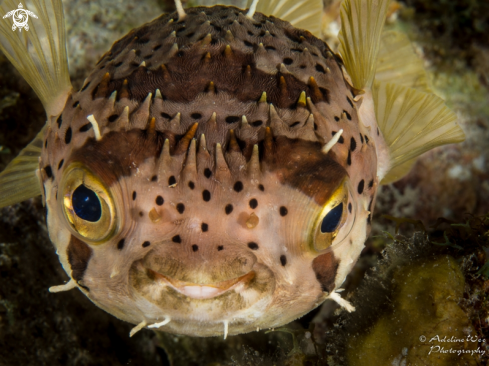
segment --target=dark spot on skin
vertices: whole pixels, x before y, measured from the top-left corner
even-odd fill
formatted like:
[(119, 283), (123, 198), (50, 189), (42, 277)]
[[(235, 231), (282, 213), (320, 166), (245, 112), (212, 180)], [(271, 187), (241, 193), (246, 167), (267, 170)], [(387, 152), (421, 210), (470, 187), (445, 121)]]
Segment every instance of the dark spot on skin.
[(142, 217), (144, 216), (143, 212), (139, 212), (139, 216)]
[(354, 108), (354, 106), (352, 102), (348, 96), (346, 98), (351, 107)]
[(133, 191), (132, 195), (132, 199), (135, 200), (137, 196), (137, 195), (136, 191)]
[(377, 128), (377, 134), (379, 137), (380, 133), (379, 128)]
[(85, 132), (89, 131), (92, 127), (92, 124), (90, 123), (88, 123), (84, 125), (79, 128), (79, 132)]
[(60, 170), (62, 167), (64, 163), (64, 159), (63, 159), (59, 162), (58, 166), (58, 170)]
[(48, 145), (48, 141), (46, 138), (44, 146), (46, 149)]
[(225, 121), (230, 124), (233, 123), (239, 122), (240, 118), (237, 116), (230, 116), (226, 117)]
[(368, 185), (369, 189), (371, 189), (373, 187), (374, 183), (374, 182), (375, 181), (371, 180)]
[(284, 64), (287, 65), (291, 65), (293, 62), (294, 61), (290, 58), (284, 58), (283, 61)]
[(298, 121), (294, 122), (288, 127), (290, 127), (292, 128), (300, 124), (300, 122)]
[(272, 46), (266, 46), (265, 49), (268, 50), (274, 50), (272, 51), (276, 50), (276, 48)]
[(79, 106), (79, 102), (78, 101), (76, 102), (71, 106), (74, 108), (78, 107)]
[(119, 62), (113, 65), (116, 67), (119, 67), (124, 63), (121, 61)]
[(65, 137), (65, 143), (68, 144), (71, 142), (72, 136), (72, 131), (71, 127), (69, 127), (66, 132)]
[(108, 117), (108, 121), (111, 123), (116, 121), (119, 116), (120, 115), (114, 114)]
[(156, 51), (162, 47), (162, 45), (161, 44), (156, 46), (152, 49), (155, 51)]
[(351, 214), (352, 212), (352, 206), (351, 201), (348, 205), (348, 209)]
[(166, 119), (170, 120), (172, 119), (170, 115), (166, 113), (161, 113), (161, 116)]
[(222, 245), (218, 246), (217, 249), (218, 251), (222, 251), (224, 249)]
[(287, 264), (287, 259), (285, 255), (281, 255), (280, 258), (281, 265), (284, 266)]
[(225, 212), (228, 216), (231, 212), (232, 214), (233, 209), (233, 205), (231, 204), (229, 204), (225, 206)]
[(188, 182), (188, 186), (192, 191), (195, 187), (195, 186), (194, 182), (190, 181)]
[(279, 210), (281, 216), (286, 216), (288, 214), (288, 210), (285, 206), (281, 206)]
[(168, 180), (168, 185), (171, 186), (175, 184), (176, 184), (176, 178), (174, 176), (170, 176)]
[(60, 115), (57, 119), (58, 130), (61, 126), (62, 124), (62, 115)]
[[(339, 143), (342, 144), (344, 143), (344, 139), (343, 136), (340, 136), (338, 140)], [(332, 136), (336, 136), (334, 135), (338, 132), (334, 131), (332, 132)]]
[(68, 256), (68, 260), (70, 264), (72, 271), (72, 275), (73, 279), (77, 282), (81, 280), (88, 265), (88, 263), (93, 253), (93, 251), (87, 244), (73, 236), (72, 236), (67, 250)]
[(258, 187), (259, 190), (263, 192), (265, 189), (263, 185), (261, 184), (259, 184)]
[(243, 183), (241, 181), (237, 181), (234, 185), (233, 190), (234, 188), (234, 191), (238, 192), (238, 193), (243, 190)]
[(117, 248), (118, 250), (122, 250), (124, 248), (125, 240), (123, 237), (119, 242), (118, 241)]
[(250, 207), (253, 209), (255, 209), (258, 205), (258, 203), (256, 199), (251, 199), (249, 202)]
[(176, 208), (179, 213), (182, 214), (183, 214), (184, 210), (185, 212), (185, 208), (184, 204), (180, 203), (178, 204), (177, 204)]
[(319, 64), (316, 64), (315, 68), (316, 70), (317, 71), (321, 73), (325, 74), (326, 72), (323, 66)]
[(198, 251), (198, 245), (194, 244), (192, 246), (193, 253), (194, 252)]
[(163, 205), (164, 201), (163, 197), (161, 196), (157, 196), (155, 201), (158, 206), (159, 206)]
[(172, 237), (172, 241), (175, 243), (181, 243), (181, 237), (179, 235), (175, 235), (177, 236)]
[(191, 116), (191, 118), (197, 120), (203, 117), (202, 116), (200, 113), (192, 113)]
[(363, 136), (365, 137), (365, 142), (368, 144), (369, 143), (369, 139), (367, 135)]
[(340, 118), (336, 116), (334, 118), (336, 122), (339, 122)]
[(178, 51), (176, 55), (179, 57), (183, 57), (185, 53), (183, 51), (179, 51), (179, 53)]
[(85, 86), (82, 86), (84, 87), (80, 90), (83, 91), (84, 91), (89, 87), (90, 83), (89, 81)]
[(344, 114), (345, 113), (348, 120), (351, 120), (351, 116), (347, 111), (343, 110)]
[(209, 191), (208, 190), (204, 190), (202, 193), (203, 200), (207, 202), (210, 201), (211, 197), (211, 195)]
[(356, 140), (352, 137), (351, 136), (350, 146), (350, 150), (353, 151), (356, 149)]
[(360, 138), (362, 145), (364, 142), (364, 140), (362, 134), (360, 134)]
[(348, 154), (347, 161), (347, 165), (350, 165), (350, 167), (352, 163), (351, 158), (351, 152), (349, 149)]
[(149, 241), (145, 241), (144, 243), (143, 241), (142, 247), (145, 248), (149, 246), (150, 246), (150, 242)]
[(44, 167), (45, 172), (48, 178), (52, 178), (53, 176), (52, 169), (50, 165), (46, 165), (48, 166)]
[(151, 178), (152, 183), (153, 182), (156, 182), (158, 178), (157, 179), (157, 175), (153, 175)]
[(362, 194), (364, 190), (364, 183), (365, 183), (363, 179), (362, 179), (358, 185), (358, 186), (357, 190), (359, 194)]
[(250, 123), (253, 127), (258, 127), (262, 125), (263, 123), (263, 121), (262, 120), (258, 120)]
[(206, 178), (210, 178), (212, 174), (212, 172), (209, 168), (205, 168), (204, 171), (204, 175)]
[(253, 250), (258, 250), (259, 248), (258, 244), (254, 242), (249, 242), (248, 245), (249, 248)]
[(253, 47), (253, 44), (250, 42), (245, 40), (244, 42), (245, 46), (249, 47)]
[(201, 227), (202, 232), (207, 232), (208, 230), (208, 224), (204, 223), (203, 224), (202, 222)]

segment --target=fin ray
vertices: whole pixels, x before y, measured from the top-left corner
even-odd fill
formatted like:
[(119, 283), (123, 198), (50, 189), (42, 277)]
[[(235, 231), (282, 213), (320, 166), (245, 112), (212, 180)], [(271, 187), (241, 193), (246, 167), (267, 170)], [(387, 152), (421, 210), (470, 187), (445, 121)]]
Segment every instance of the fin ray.
[[(31, 0), (26, 2), (26, 9), (36, 14), (38, 18), (29, 18), (29, 30), (12, 31), (12, 18), (3, 19), (0, 23), (0, 49), (35, 91), (43, 104), (48, 117), (59, 115), (64, 107), (68, 94), (72, 87), (69, 76), (66, 49), (66, 38), (62, 5), (61, 0)], [(16, 9), (18, 4), (12, 0), (5, 0), (0, 5), (1, 13), (5, 14), (10, 10)]]
[(41, 195), (40, 184), (36, 172), (39, 168), (39, 158), (41, 154), (44, 132), (44, 127), (38, 134), (19, 154), (16, 158), (14, 158), (0, 174), (0, 208), (4, 207)]
[(342, 24), (339, 36), (338, 36), (340, 43), (339, 51), (343, 59), (346, 69), (352, 80), (354, 88), (362, 89), (371, 87), (375, 75), (375, 71), (377, 63), (377, 57), (380, 46), (380, 39), (387, 12), (388, 5), (390, 0), (344, 0), (341, 6), (341, 10), (340, 15)]
[(438, 146), (446, 144), (462, 142), (465, 138), (465, 134), (457, 123), (456, 115), (445, 105), (442, 99), (433, 94), (423, 92), (410, 88), (391, 83), (383, 83), (376, 81), (372, 90), (377, 122), (380, 129), (389, 148), (391, 161), (391, 172), (396, 174), (397, 178), (387, 175), (382, 183), (398, 179), (409, 170), (408, 164), (404, 165), (403, 169), (395, 171), (394, 169), (412, 160), (423, 153)]
[(431, 92), (431, 87), (421, 59), (416, 55), (412, 44), (407, 36), (401, 32), (393, 31), (387, 31), (382, 33), (380, 48), (378, 56), (375, 80), (382, 82), (389, 82), (393, 80), (397, 84), (416, 89), (427, 93)]

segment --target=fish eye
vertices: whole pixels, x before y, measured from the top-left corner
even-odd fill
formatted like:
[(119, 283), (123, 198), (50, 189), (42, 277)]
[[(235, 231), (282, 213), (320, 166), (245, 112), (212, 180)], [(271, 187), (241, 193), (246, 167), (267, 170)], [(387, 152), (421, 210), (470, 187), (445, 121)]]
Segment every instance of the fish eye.
[(323, 218), (320, 229), (322, 233), (330, 233), (334, 232), (341, 220), (343, 211), (343, 203), (340, 203), (340, 204), (327, 213), (327, 215)]
[(85, 186), (82, 183), (79, 187), (74, 190), (72, 197), (72, 204), (75, 214), (82, 219), (86, 221), (92, 222), (96, 222), (101, 218), (102, 212), (102, 208), (100, 202), (96, 193)]
[(79, 163), (74, 163), (68, 167), (63, 176), (60, 186), (59, 203), (64, 214), (66, 221), (73, 231), (84, 239), (95, 245), (100, 244), (106, 241), (111, 237), (115, 230), (117, 218), (114, 202), (110, 191), (104, 184), (102, 180), (89, 170)]
[(319, 214), (313, 228), (312, 235), (312, 247), (315, 252), (320, 252), (330, 247), (337, 236), (339, 231), (345, 223), (347, 219), (348, 210), (343, 209), (348, 206), (348, 190), (346, 186), (346, 182), (343, 182), (330, 197)]

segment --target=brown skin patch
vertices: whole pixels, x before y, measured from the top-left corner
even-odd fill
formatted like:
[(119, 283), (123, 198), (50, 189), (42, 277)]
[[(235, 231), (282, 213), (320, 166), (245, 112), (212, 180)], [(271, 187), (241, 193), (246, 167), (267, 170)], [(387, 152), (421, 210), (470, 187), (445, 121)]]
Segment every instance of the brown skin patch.
[(70, 242), (68, 246), (68, 260), (70, 264), (72, 271), (72, 276), (74, 280), (78, 282), (82, 279), (86, 269), (89, 261), (94, 251), (85, 243), (72, 235)]
[(334, 288), (335, 284), (335, 279), (339, 263), (334, 256), (333, 251), (328, 253), (324, 254), (317, 257), (313, 260), (312, 267), (316, 275), (317, 280), (319, 281), (322, 287), (323, 291), (331, 292)]
[(292, 140), (282, 136), (274, 138), (271, 149), (265, 152), (263, 160), (268, 166), (269, 170), (276, 173), (281, 183), (294, 187), (315, 200), (320, 206), (324, 205), (343, 180), (347, 175), (346, 170), (331, 157), (331, 153), (326, 155), (321, 152), (321, 144), (298, 139)]
[[(172, 102), (185, 103), (195, 100), (198, 94), (207, 90), (209, 82), (213, 81), (216, 92), (228, 92), (240, 101), (258, 100), (263, 92), (267, 93), (268, 101), (280, 108), (294, 107), (302, 91), (306, 91), (314, 103), (322, 101), (329, 102), (329, 91), (337, 86), (332, 79), (325, 85), (318, 89), (300, 80), (291, 73), (279, 72), (271, 74), (257, 68), (257, 54), (259, 43), (263, 43), (270, 56), (283, 53), (285, 57), (290, 57), (290, 53), (302, 54), (304, 47), (317, 48), (318, 52), (315, 56), (329, 68), (339, 70), (339, 65), (326, 44), (307, 31), (295, 29), (287, 22), (257, 13), (249, 24), (242, 24), (239, 28), (251, 29), (254, 36), (238, 36), (243, 30), (239, 31), (233, 24), (233, 20), (239, 20), (238, 13), (245, 14), (243, 10), (217, 6), (212, 8), (200, 7), (186, 9), (186, 16), (184, 20), (167, 24), (172, 15), (164, 15), (149, 23), (131, 32), (113, 45), (112, 49), (102, 57), (103, 78), (92, 81), (98, 85), (91, 92), (93, 98), (108, 97), (116, 89), (120, 98), (124, 96), (142, 102), (150, 92), (160, 89), (164, 99)], [(253, 24), (260, 22), (265, 24), (265, 19), (269, 20), (283, 36), (271, 37), (265, 40)], [(175, 41), (179, 46), (179, 52), (169, 60), (165, 55)], [(227, 29), (235, 32), (236, 41), (229, 42), (224, 39)], [(121, 59), (121, 55), (128, 55), (132, 52), (136, 52), (138, 62)], [(208, 32), (212, 35), (212, 42), (203, 47), (202, 41)], [(147, 67), (139, 67), (139, 59), (146, 54), (145, 63)], [(231, 47), (231, 54), (226, 55), (224, 51), (227, 44)], [(212, 20), (210, 27), (205, 24), (207, 16)], [(213, 17), (216, 13), (227, 15), (224, 19), (220, 16)], [(107, 71), (111, 77), (109, 81), (105, 75)], [(123, 81), (127, 79), (127, 86), (123, 87)], [(175, 30), (177, 38), (170, 35)], [(204, 20), (201, 11), (207, 14)], [(290, 51), (284, 54), (284, 48)], [(317, 66), (324, 71), (324, 66)], [(117, 79), (112, 77), (117, 72)], [(205, 57), (208, 52), (211, 58)], [(280, 66), (280, 61), (277, 65), (277, 71)], [(223, 76), (223, 69), (227, 70)]]
[[(70, 162), (79, 162), (88, 167), (104, 181), (109, 186), (117, 182), (120, 176), (131, 176), (131, 169), (136, 167), (145, 160), (152, 157), (156, 158), (161, 152), (165, 139), (170, 137), (170, 134), (162, 133), (157, 133), (154, 135), (149, 135), (144, 131), (138, 129), (134, 129), (129, 131), (114, 132), (110, 132), (104, 135), (101, 141), (97, 141), (92, 138), (88, 139), (84, 146), (74, 152), (71, 157)], [(175, 141), (175, 135), (170, 141)]]

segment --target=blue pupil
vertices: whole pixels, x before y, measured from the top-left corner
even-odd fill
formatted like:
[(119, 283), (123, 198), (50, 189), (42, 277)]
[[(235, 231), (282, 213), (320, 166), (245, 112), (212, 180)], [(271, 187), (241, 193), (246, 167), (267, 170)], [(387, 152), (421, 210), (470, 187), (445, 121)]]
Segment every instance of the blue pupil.
[(324, 218), (321, 225), (321, 232), (324, 233), (330, 233), (334, 232), (338, 225), (341, 219), (343, 210), (343, 203), (340, 203), (340, 204), (332, 209)]
[(72, 197), (72, 205), (76, 215), (85, 221), (94, 222), (98, 221), (101, 217), (102, 213), (101, 203), (96, 193), (88, 188), (83, 184), (78, 187), (74, 190)]

